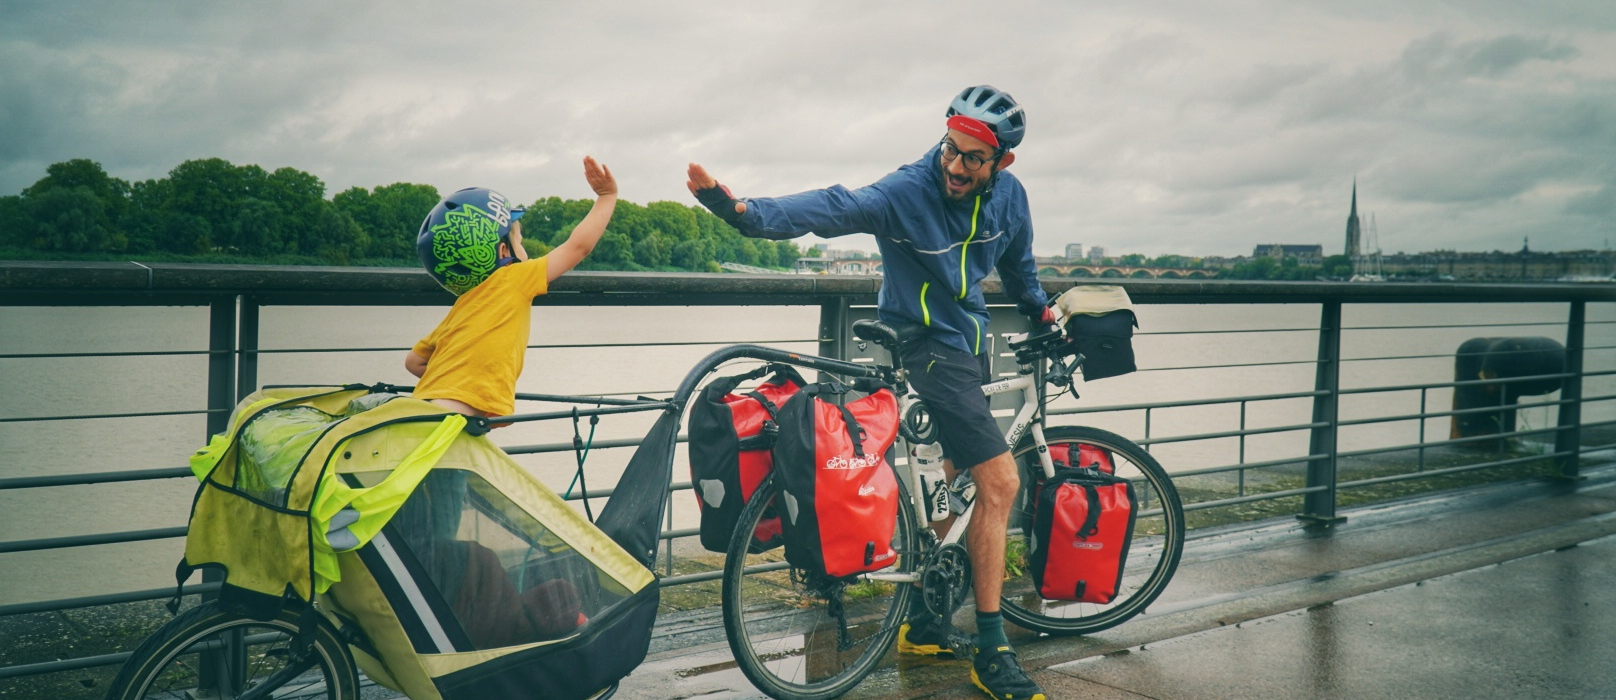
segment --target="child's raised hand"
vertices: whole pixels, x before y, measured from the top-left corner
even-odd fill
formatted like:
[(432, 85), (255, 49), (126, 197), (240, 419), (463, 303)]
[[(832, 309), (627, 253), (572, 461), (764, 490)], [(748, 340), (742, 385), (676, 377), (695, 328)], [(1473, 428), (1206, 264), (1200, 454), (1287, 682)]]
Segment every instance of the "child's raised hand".
[(584, 160), (584, 167), (586, 179), (591, 188), (598, 197), (615, 196), (618, 191), (616, 181), (608, 167), (598, 163), (591, 157), (586, 156)]

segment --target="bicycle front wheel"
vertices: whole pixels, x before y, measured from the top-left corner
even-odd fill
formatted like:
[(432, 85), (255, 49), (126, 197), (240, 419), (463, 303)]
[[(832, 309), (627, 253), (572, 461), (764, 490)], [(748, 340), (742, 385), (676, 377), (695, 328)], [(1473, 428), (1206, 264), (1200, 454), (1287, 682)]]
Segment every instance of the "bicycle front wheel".
[[(728, 639), (739, 668), (756, 687), (777, 700), (823, 700), (847, 693), (877, 665), (891, 649), (914, 588), (911, 584), (877, 580), (867, 576), (845, 586), (828, 587), (808, 582), (801, 569), (793, 570), (786, 561), (783, 548), (755, 551), (753, 534), (760, 523), (785, 508), (774, 508), (778, 489), (773, 475), (760, 485), (742, 512), (727, 555), (722, 588), (723, 616)], [(919, 563), (913, 512), (900, 478), (900, 504), (893, 545), (899, 557), (896, 564), (875, 574), (912, 573)]]
[[(1053, 635), (1087, 634), (1114, 627), (1143, 612), (1161, 593), (1175, 572), (1182, 550), (1186, 523), (1178, 494), (1166, 472), (1148, 452), (1128, 439), (1099, 429), (1062, 425), (1045, 429), (1046, 443), (1052, 448), (1063, 445), (1074, 462), (1081, 453), (1096, 461), (1103, 460), (1092, 455), (1108, 455), (1116, 476), (1131, 480), (1137, 493), (1139, 513), (1133, 536), (1126, 549), (1123, 576), (1115, 599), (1107, 604), (1042, 599), (1031, 572), (1030, 559), (1035, 501), (1043, 477), (1035, 446), (1029, 436), (1013, 453), (1021, 473), (1022, 485), (1011, 515), (1005, 581), (1002, 604), (1005, 617), (1024, 628)], [(1087, 467), (1093, 464), (1072, 464)]]
[(330, 624), (321, 619), (309, 656), (300, 663), (293, 651), (300, 618), (295, 610), (283, 610), (274, 620), (258, 621), (221, 610), (216, 602), (207, 602), (172, 619), (139, 647), (116, 676), (107, 695), (109, 700), (220, 698), (236, 698), (253, 691), (263, 698), (352, 700), (358, 698), (357, 675), (350, 651)]

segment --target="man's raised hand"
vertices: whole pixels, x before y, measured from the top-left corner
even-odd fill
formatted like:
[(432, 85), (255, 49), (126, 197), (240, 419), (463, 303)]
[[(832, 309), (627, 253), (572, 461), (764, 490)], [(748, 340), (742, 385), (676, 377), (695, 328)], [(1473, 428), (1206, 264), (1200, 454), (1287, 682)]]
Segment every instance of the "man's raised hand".
[(746, 204), (735, 199), (728, 189), (719, 183), (698, 163), (690, 163), (687, 172), (687, 187), (700, 203), (729, 224), (737, 227), (742, 214), (746, 212)]

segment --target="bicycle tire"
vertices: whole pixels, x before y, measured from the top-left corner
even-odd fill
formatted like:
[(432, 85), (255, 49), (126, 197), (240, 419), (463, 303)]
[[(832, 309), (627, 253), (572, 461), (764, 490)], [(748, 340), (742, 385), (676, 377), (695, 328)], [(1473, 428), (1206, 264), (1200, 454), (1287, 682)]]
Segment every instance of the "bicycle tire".
[[(908, 584), (866, 580), (857, 583), (852, 596), (843, 596), (852, 647), (838, 650), (839, 624), (828, 608), (828, 601), (791, 574), (781, 547), (761, 552), (751, 551), (755, 525), (771, 511), (777, 489), (774, 475), (764, 480), (742, 511), (727, 554), (722, 585), (722, 606), (726, 635), (739, 668), (757, 688), (776, 700), (824, 700), (845, 694), (868, 675), (891, 650), (914, 587)], [(911, 573), (919, 566), (916, 523), (907, 490), (899, 479), (899, 516), (893, 540), (899, 558), (895, 566), (881, 571)]]
[[(284, 609), (271, 621), (256, 620), (223, 610), (211, 600), (174, 618), (141, 644), (123, 666), (109, 687), (108, 700), (178, 699), (196, 696), (231, 698), (273, 678), (276, 671), (286, 668), (299, 623), (299, 611)], [(350, 650), (329, 622), (321, 618), (313, 642), (314, 666), (291, 678), (267, 697), (283, 699), (328, 698), (332, 700), (354, 700), (359, 697), (357, 673)], [(215, 695), (199, 695), (204, 652), (217, 649), (228, 638), (247, 643), (239, 657), (240, 678), (230, 679), (229, 660), (214, 661), (215, 674), (226, 679), (222, 682), (234, 688)]]
[[(1089, 427), (1061, 426), (1044, 430), (1047, 445), (1086, 443), (1111, 452), (1116, 475), (1133, 481), (1139, 504), (1139, 516), (1128, 552), (1117, 597), (1108, 604), (1044, 600), (1038, 593), (1026, 555), (1030, 550), (1034, 506), (1042, 473), (1030, 435), (1013, 452), (1023, 482), (1010, 518), (1011, 533), (1007, 551), (1013, 553), (1007, 565), (1002, 607), (1005, 617), (1023, 628), (1052, 635), (1089, 634), (1114, 627), (1141, 613), (1162, 593), (1176, 571), (1185, 538), (1185, 517), (1176, 488), (1162, 466), (1138, 444), (1112, 433)], [(1024, 561), (1016, 562), (1013, 554), (1020, 554)]]

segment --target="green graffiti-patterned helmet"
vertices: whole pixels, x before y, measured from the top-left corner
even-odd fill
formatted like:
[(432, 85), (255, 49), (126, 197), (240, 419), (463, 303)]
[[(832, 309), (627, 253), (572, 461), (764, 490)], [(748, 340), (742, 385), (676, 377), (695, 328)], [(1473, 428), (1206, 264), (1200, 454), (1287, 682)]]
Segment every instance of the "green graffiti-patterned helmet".
[(423, 222), (417, 238), (417, 251), (424, 268), (438, 283), (457, 296), (467, 292), (489, 277), (499, 264), (498, 244), (507, 243), (512, 218), (506, 197), (487, 188), (466, 188), (449, 195), (437, 204)]

